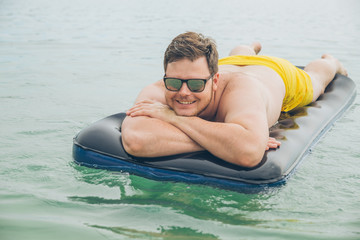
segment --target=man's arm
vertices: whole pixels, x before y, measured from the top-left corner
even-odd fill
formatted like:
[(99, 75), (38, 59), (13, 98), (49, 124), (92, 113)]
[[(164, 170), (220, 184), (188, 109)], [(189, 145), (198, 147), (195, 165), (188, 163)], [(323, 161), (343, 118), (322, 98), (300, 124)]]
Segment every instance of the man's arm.
[(152, 157), (165, 156), (183, 153), (200, 151), (204, 150), (203, 148), (187, 136), (184, 132), (172, 125), (159, 119), (142, 116), (140, 117), (126, 117), (122, 126), (122, 141), (126, 152), (132, 155), (140, 157)]
[(267, 147), (269, 130), (268, 129), (266, 113), (266, 106), (262, 95), (256, 86), (250, 86), (255, 83), (250, 82), (245, 86), (240, 86), (238, 82), (229, 87), (224, 94), (219, 107), (220, 114), (224, 115), (224, 122), (212, 122), (204, 120), (198, 117), (191, 117), (177, 116), (167, 105), (152, 101), (139, 101), (129, 112), (134, 119), (140, 116), (146, 116), (154, 119), (158, 119), (171, 125), (183, 132), (191, 140), (214, 155), (229, 162), (248, 167), (256, 166), (260, 162)]
[[(122, 125), (122, 141), (126, 152), (132, 155), (140, 157), (152, 157), (172, 155), (182, 153), (200, 151), (204, 150), (204, 149), (178, 128), (170, 124), (159, 119), (146, 116), (132, 117), (127, 116)], [(164, 93), (164, 88), (162, 85), (162, 81), (159, 81), (143, 89), (136, 100), (136, 104), (144, 100), (151, 100), (160, 103), (165, 104)]]

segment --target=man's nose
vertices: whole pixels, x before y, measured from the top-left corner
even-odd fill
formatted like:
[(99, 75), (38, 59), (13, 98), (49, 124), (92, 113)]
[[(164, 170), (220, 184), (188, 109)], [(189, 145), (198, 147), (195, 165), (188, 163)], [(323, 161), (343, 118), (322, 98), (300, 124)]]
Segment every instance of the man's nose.
[(179, 91), (179, 94), (183, 96), (186, 96), (191, 94), (191, 92), (188, 87), (186, 83), (184, 81)]

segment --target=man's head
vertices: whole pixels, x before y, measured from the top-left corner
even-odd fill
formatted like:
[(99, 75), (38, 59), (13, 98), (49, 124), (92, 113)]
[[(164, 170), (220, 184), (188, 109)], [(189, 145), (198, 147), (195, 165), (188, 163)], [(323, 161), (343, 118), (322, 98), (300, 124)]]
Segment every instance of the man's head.
[(164, 59), (164, 68), (166, 73), (168, 64), (185, 58), (190, 59), (188, 60), (193, 61), (201, 57), (205, 57), (207, 61), (208, 66), (211, 76), (218, 72), (218, 54), (214, 40), (210, 38), (206, 37), (201, 34), (193, 32), (187, 32), (182, 34), (181, 34), (174, 38), (168, 47), (165, 52)]
[(166, 103), (179, 115), (186, 116), (198, 116), (202, 114), (207, 115), (209, 111), (208, 107), (213, 99), (213, 95), (217, 88), (217, 84), (219, 76), (218, 72), (218, 55), (214, 41), (200, 34), (191, 32), (187, 32), (176, 37), (169, 45), (165, 53), (164, 62), (165, 74), (164, 81), (166, 89), (165, 94)]

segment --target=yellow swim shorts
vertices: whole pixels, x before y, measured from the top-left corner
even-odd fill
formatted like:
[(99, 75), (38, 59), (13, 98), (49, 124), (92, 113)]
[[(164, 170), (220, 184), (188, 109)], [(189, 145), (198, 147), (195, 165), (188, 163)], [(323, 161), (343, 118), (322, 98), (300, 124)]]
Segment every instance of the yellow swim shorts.
[(268, 67), (272, 69), (278, 73), (282, 78), (284, 82), (286, 90), (285, 96), (283, 101), (282, 110), (283, 112), (287, 112), (297, 107), (301, 107), (306, 105), (312, 102), (313, 94), (313, 89), (311, 79), (309, 75), (304, 71), (298, 68), (293, 65), (287, 60), (275, 57), (263, 56), (256, 55), (254, 56), (245, 56), (238, 55), (234, 56), (230, 56), (223, 58), (219, 60), (219, 65), (260, 65)]

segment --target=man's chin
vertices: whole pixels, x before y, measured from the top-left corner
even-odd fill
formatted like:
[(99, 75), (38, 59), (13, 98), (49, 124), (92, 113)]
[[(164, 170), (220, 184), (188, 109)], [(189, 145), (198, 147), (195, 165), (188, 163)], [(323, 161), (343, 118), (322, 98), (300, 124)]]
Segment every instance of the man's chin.
[(175, 110), (175, 112), (178, 116), (191, 117), (197, 116), (197, 113), (192, 111), (191, 111)]

